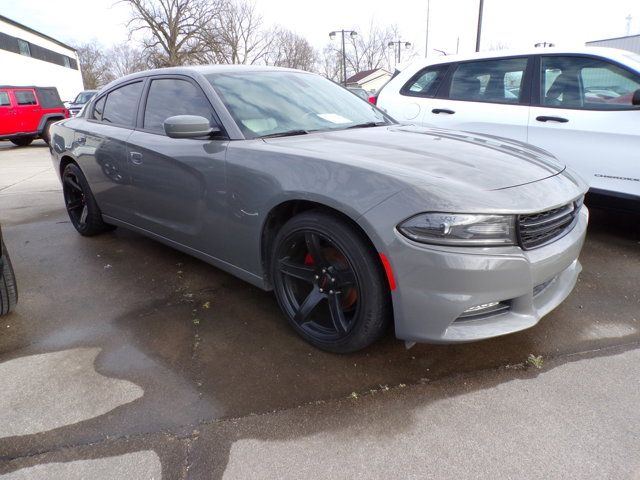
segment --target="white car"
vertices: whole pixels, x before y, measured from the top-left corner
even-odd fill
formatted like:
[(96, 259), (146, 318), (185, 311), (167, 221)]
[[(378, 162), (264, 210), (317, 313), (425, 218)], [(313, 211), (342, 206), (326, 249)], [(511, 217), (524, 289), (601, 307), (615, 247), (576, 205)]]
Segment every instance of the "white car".
[(589, 47), (567, 50), (552, 48), (516, 52), (506, 51), (480, 53), (464, 56), (450, 56), (425, 59), (412, 63), (395, 76), (380, 92), (376, 104), (400, 122), (495, 135), (530, 143), (552, 153), (587, 180), (592, 194), (632, 201), (626, 205), (640, 206), (640, 56), (626, 51), (608, 48)]

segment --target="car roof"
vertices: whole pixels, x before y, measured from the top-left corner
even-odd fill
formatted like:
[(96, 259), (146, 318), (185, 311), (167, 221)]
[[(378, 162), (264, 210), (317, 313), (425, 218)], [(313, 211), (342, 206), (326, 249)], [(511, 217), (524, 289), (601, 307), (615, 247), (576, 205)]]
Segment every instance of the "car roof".
[(623, 63), (628, 63), (632, 61), (633, 53), (628, 51), (607, 47), (578, 47), (570, 48), (548, 47), (546, 48), (509, 49), (493, 51), (477, 52), (466, 54), (441, 56), (418, 60), (413, 63), (415, 65), (428, 65), (480, 59), (486, 59), (517, 56), (540, 55), (551, 54), (555, 55), (559, 54), (580, 55), (588, 54), (608, 58), (619, 61)]
[(147, 70), (131, 74), (120, 78), (107, 85), (107, 87), (138, 78), (146, 77), (151, 75), (174, 74), (183, 74), (198, 73), (203, 75), (219, 73), (244, 72), (282, 71), (287, 71), (300, 73), (311, 74), (310, 72), (288, 68), (269, 66), (229, 64), (224, 64), (220, 65), (202, 65), (186, 66), (170, 67)]

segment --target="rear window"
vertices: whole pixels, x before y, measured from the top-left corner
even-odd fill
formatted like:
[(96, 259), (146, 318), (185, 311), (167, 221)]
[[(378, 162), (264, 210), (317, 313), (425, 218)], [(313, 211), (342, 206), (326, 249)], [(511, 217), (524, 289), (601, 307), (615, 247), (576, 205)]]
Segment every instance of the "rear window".
[(131, 127), (134, 126), (138, 106), (138, 102), (142, 89), (143, 82), (136, 82), (116, 89), (110, 92), (107, 96), (106, 102), (102, 116), (102, 122)]
[(43, 108), (64, 108), (58, 94), (57, 89), (53, 88), (38, 88), (38, 96), (40, 104)]
[(8, 93), (3, 91), (4, 92), (0, 92), (0, 106), (9, 106), (11, 105)]
[(37, 105), (37, 101), (34, 92), (30, 90), (15, 90), (14, 93), (18, 105)]

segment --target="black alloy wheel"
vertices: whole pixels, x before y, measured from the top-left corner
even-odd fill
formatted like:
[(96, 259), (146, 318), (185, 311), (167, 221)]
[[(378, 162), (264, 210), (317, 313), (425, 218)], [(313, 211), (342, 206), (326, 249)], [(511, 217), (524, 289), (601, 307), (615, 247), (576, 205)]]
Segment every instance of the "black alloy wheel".
[(73, 225), (80, 234), (86, 236), (92, 236), (114, 228), (102, 221), (102, 216), (98, 206), (93, 196), (87, 181), (79, 167), (75, 164), (71, 163), (65, 167), (62, 177), (63, 192), (66, 210)]
[(295, 330), (311, 343), (318, 347), (328, 351), (344, 353), (361, 349), (376, 340), (384, 331), (389, 319), (389, 298), (388, 289), (375, 254), (357, 232), (343, 220), (322, 212), (304, 212), (290, 221), (279, 232), (272, 262), (272, 274), (276, 295), (280, 305)]

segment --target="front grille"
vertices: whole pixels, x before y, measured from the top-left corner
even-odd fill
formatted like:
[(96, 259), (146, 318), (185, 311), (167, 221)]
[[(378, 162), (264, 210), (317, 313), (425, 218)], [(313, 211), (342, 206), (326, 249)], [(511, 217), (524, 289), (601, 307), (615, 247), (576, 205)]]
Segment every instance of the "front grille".
[(533, 214), (519, 215), (517, 227), (518, 239), (520, 245), (523, 249), (528, 250), (540, 247), (548, 244), (560, 238), (569, 232), (573, 227), (578, 217), (578, 213), (582, 205), (582, 198), (578, 200), (558, 208)]

